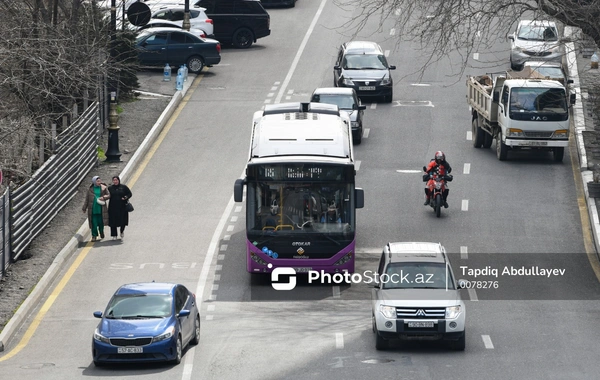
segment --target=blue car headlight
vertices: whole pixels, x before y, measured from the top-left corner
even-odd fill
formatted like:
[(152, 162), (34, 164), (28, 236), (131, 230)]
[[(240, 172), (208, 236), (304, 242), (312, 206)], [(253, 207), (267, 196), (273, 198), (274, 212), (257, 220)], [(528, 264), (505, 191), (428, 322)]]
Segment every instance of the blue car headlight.
[(98, 329), (96, 329), (94, 333), (93, 338), (94, 340), (109, 344), (111, 344), (110, 343), (109, 339), (105, 337), (98, 332)]
[(152, 340), (153, 343), (162, 341), (170, 339), (175, 333), (175, 327), (173, 326), (171, 326), (162, 334), (154, 337)]

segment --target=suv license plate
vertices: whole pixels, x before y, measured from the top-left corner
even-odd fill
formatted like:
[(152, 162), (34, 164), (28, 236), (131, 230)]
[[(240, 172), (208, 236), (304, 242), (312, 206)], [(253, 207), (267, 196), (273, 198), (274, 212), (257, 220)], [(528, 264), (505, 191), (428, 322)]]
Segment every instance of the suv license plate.
[(121, 354), (128, 354), (143, 353), (143, 348), (141, 347), (119, 347), (118, 349), (118, 353)]
[(408, 322), (408, 327), (411, 328), (430, 328), (434, 327), (434, 322), (432, 321), (426, 321), (422, 322)]
[(309, 267), (297, 267), (293, 269), (297, 272), (295, 273), (307, 273), (313, 269)]
[(375, 90), (375, 86), (359, 86), (359, 90), (364, 91), (371, 91)]

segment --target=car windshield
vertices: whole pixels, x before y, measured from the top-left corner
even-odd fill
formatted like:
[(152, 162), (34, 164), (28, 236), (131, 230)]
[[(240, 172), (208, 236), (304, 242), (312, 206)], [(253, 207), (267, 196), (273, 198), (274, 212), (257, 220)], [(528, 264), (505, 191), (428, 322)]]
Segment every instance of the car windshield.
[(385, 56), (381, 55), (369, 54), (355, 54), (351, 55), (347, 55), (344, 57), (343, 68), (350, 70), (365, 70), (369, 69), (376, 70), (382, 70), (387, 69), (388, 65)]
[(518, 38), (523, 40), (536, 41), (557, 41), (557, 34), (555, 28), (546, 26), (523, 25), (519, 30), (518, 34)]
[(330, 104), (337, 105), (339, 109), (345, 109), (349, 110), (353, 109), (354, 104), (354, 100), (352, 96), (347, 95), (327, 94), (318, 94), (313, 97), (313, 101)]
[(171, 315), (172, 296), (164, 294), (141, 294), (116, 295), (111, 299), (104, 315), (106, 318), (113, 319), (151, 318), (164, 318)]
[(383, 289), (455, 289), (451, 271), (442, 263), (406, 263), (392, 263), (387, 266), (385, 271), (385, 275), (380, 276), (380, 281), (383, 285)]

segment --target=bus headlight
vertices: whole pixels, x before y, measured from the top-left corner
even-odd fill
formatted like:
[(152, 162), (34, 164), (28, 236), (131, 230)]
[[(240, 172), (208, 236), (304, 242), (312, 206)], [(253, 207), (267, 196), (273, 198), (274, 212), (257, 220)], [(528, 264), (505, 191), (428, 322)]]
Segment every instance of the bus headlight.
[(334, 264), (335, 266), (344, 264), (352, 259), (352, 256), (353, 252), (350, 252), (344, 256), (336, 262)]
[(262, 259), (256, 255), (256, 254), (252, 252), (251, 255), (251, 259), (258, 264), (266, 266), (267, 264), (267, 262)]

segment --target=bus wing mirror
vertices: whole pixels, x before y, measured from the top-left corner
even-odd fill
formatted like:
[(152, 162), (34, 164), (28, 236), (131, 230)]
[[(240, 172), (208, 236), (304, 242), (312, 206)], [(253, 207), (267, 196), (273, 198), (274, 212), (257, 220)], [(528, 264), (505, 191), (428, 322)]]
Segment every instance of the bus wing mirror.
[(238, 179), (235, 181), (234, 188), (234, 201), (237, 202), (241, 202), (243, 198), (243, 187), (245, 183), (245, 179)]
[(355, 208), (363, 208), (364, 206), (364, 192), (362, 188), (356, 188), (355, 191)]

